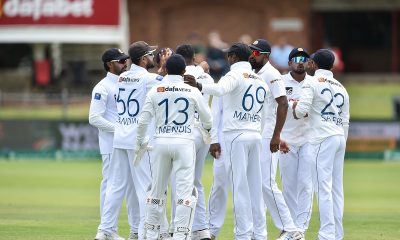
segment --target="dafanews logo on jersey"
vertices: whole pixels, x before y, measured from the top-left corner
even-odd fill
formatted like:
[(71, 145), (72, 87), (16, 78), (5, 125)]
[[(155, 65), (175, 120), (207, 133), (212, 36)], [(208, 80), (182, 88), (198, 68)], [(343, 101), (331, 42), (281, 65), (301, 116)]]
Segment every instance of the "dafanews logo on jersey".
[(119, 77), (118, 82), (123, 82), (128, 83), (135, 82), (139, 82), (140, 80), (141, 79), (137, 78), (123, 77)]
[(18, 17), (31, 18), (35, 21), (38, 21), (42, 18), (57, 17), (62, 18), (70, 16), (76, 18), (91, 18), (94, 12), (93, 4), (94, 0), (5, 0), (0, 2), (0, 18), (4, 16), (9, 18)]
[(183, 92), (191, 92), (191, 89), (180, 87), (178, 88), (174, 86), (172, 87), (159, 87), (157, 88), (157, 92), (174, 92), (178, 91)]
[(246, 79), (255, 79), (262, 80), (256, 75), (247, 73), (243, 73), (243, 77)]

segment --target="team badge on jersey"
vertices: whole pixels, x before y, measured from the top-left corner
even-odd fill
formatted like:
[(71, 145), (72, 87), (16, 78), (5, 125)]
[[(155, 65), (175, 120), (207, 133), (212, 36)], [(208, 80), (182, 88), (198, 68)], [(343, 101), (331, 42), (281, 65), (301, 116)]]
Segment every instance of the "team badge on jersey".
[(293, 87), (286, 87), (286, 94), (288, 95), (292, 95), (293, 89)]
[(101, 98), (101, 94), (99, 93), (95, 93), (94, 98), (96, 100), (100, 100)]

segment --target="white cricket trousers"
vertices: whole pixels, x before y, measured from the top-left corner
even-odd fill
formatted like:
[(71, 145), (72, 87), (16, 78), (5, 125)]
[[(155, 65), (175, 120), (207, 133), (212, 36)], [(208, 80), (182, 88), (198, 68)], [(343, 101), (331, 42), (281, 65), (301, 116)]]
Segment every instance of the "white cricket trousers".
[(289, 144), (290, 150), (287, 154), (281, 153), (279, 155), (279, 165), (281, 174), (283, 193), (284, 198), (290, 211), (293, 220), (297, 228), (304, 232), (308, 229), (312, 211), (313, 189), (313, 159), (310, 153), (309, 144), (307, 143), (300, 146), (290, 145)]
[(223, 141), (220, 143), (221, 149), (221, 154), (218, 159), (214, 159), (213, 164), (213, 182), (211, 188), (208, 204), (209, 216), (209, 221), (210, 233), (214, 236), (218, 236), (219, 232), (223, 225), (225, 219), (227, 202), (228, 196), (228, 190), (231, 185), (226, 171), (227, 171), (226, 160), (224, 159), (226, 154), (225, 145)]
[[(138, 207), (138, 200), (135, 192), (132, 185), (128, 184), (126, 194), (126, 205), (128, 216), (128, 220), (130, 227), (130, 231), (136, 233), (138, 232), (138, 227), (140, 220), (140, 215)], [(109, 169), (112, 153), (108, 154), (102, 154), (102, 179), (100, 187), (100, 216), (102, 215), (105, 197), (106, 195), (107, 184), (109, 177)], [(115, 225), (112, 231), (117, 231), (119, 226)]]
[(158, 229), (162, 222), (165, 205), (165, 193), (171, 174), (175, 176), (176, 201), (170, 204), (176, 205), (178, 201), (180, 204), (176, 206), (175, 217), (173, 221), (174, 228), (174, 239), (179, 239), (175, 237), (182, 236), (182, 233), (177, 234), (177, 228), (182, 229), (188, 229), (190, 234), (191, 227), (189, 219), (193, 217), (195, 205), (190, 209), (181, 203), (192, 202), (192, 194), (194, 186), (193, 182), (194, 178), (195, 154), (195, 145), (193, 140), (181, 138), (154, 138), (154, 148), (152, 152), (153, 160), (151, 161), (153, 173), (151, 188), (147, 195), (146, 224), (149, 227), (147, 239), (157, 239), (158, 231), (152, 231)]
[(247, 132), (231, 131), (229, 132), (224, 132), (225, 144), (227, 151), (226, 157), (228, 168), (228, 175), (232, 182), (232, 186), (234, 222), (234, 235), (236, 240), (266, 239), (266, 221), (262, 194), (261, 177), (260, 164), (261, 142), (261, 136), (258, 132), (245, 131)]
[(318, 235), (318, 240), (342, 240), (344, 236), (342, 218), (343, 220), (344, 203), (343, 180), (343, 167), (346, 144), (344, 136), (340, 135), (335, 135), (327, 138), (319, 144), (311, 145), (313, 153), (315, 157), (317, 198), (318, 202), (320, 218), (320, 227)]
[[(129, 185), (131, 185), (137, 199), (127, 199), (127, 201), (133, 201), (133, 204), (129, 204), (134, 208), (139, 209), (140, 217), (140, 223), (138, 228), (131, 229), (132, 232), (138, 231), (140, 238), (143, 238), (144, 234), (145, 201), (145, 194), (150, 182), (150, 165), (149, 158), (144, 158), (137, 167), (134, 167), (132, 161), (135, 156), (133, 149), (122, 149), (114, 148), (110, 164), (109, 177), (103, 209), (99, 230), (100, 230), (110, 233), (113, 231), (113, 226), (117, 225), (118, 218), (123, 199)], [(137, 205), (132, 205), (136, 202), (137, 200)]]
[[(196, 206), (194, 220), (192, 228), (192, 232), (200, 230), (207, 229), (209, 228), (207, 219), (206, 208), (204, 193), (204, 188), (201, 180), (205, 162), (208, 152), (210, 145), (204, 143), (202, 135), (200, 131), (196, 128), (194, 128), (193, 133), (195, 137), (194, 141), (195, 143), (196, 159), (194, 171), (194, 185), (198, 192), (198, 198)], [(171, 177), (171, 202), (176, 202), (175, 183), (175, 177), (173, 174)], [(175, 216), (175, 206), (176, 205), (172, 204), (171, 219), (173, 220)]]
[(270, 150), (270, 144), (271, 138), (263, 138), (262, 141), (261, 167), (262, 177), (262, 188), (265, 205), (270, 214), (275, 225), (278, 229), (290, 232), (298, 230), (294, 223), (292, 218), (288, 207), (281, 191), (278, 187), (276, 181), (276, 175), (278, 159), (279, 155), (276, 153), (272, 154)]

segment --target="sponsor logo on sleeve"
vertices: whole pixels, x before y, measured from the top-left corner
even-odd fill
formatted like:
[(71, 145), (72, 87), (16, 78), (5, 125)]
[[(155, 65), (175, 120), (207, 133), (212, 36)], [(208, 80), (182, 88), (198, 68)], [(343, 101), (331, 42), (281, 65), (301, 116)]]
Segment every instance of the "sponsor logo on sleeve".
[(275, 80), (271, 80), (270, 83), (272, 84), (276, 82), (282, 80), (280, 79), (273, 79)]
[(99, 93), (95, 93), (94, 98), (96, 100), (100, 100), (101, 98), (101, 94)]

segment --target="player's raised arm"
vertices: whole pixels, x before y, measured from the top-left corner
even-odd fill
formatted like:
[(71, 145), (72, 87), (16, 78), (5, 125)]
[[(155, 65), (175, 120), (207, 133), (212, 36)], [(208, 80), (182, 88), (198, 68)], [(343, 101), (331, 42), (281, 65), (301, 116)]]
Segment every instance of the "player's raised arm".
[(229, 92), (233, 91), (238, 85), (238, 82), (233, 75), (228, 73), (228, 74), (221, 78), (217, 84), (205, 84), (201, 85), (202, 89), (200, 90), (204, 93), (205, 93), (216, 96), (222, 96)]

